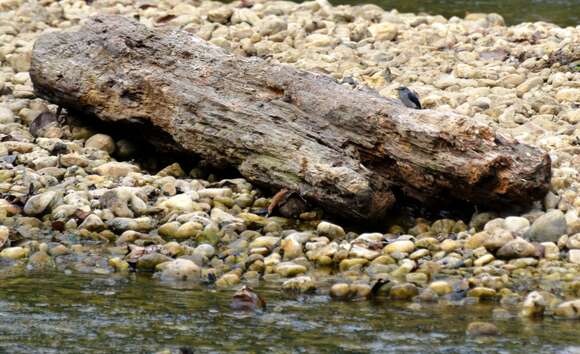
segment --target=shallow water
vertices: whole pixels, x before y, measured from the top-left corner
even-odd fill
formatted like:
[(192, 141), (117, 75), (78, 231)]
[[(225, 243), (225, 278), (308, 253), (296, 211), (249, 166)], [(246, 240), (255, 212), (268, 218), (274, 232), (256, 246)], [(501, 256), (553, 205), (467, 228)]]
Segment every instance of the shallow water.
[(363, 1), (357, 0), (330, 0), (334, 5), (345, 4), (356, 5), (366, 3), (374, 3), (388, 10), (396, 9), (400, 12), (410, 12), (414, 13), (425, 12), (434, 15), (442, 15), (448, 18), (452, 16), (464, 17), (466, 13), (482, 12), (487, 13), (495, 12), (501, 14), (509, 25), (524, 22), (547, 21), (563, 26), (575, 26), (580, 25), (580, 0), (367, 0)]
[[(519, 319), (493, 320), (492, 315), (493, 304), (482, 304), (465, 307), (446, 305), (424, 305), (419, 309), (408, 309), (409, 303), (395, 303), (384, 300), (372, 302), (347, 302), (331, 301), (327, 296), (315, 295), (294, 297), (281, 294), (277, 288), (263, 288), (259, 290), (268, 303), (266, 311), (258, 313), (235, 312), (228, 307), (233, 291), (217, 290), (200, 287), (185, 289), (158, 283), (147, 276), (116, 277), (95, 275), (37, 274), (0, 279), (0, 353), (147, 353), (186, 346), (193, 348), (195, 353), (240, 352), (263, 352), (292, 353), (311, 352), (336, 353), (388, 352), (501, 353), (580, 353), (580, 328), (578, 322), (548, 319), (538, 322), (523, 321)], [(493, 338), (468, 338), (464, 332), (468, 323), (475, 320), (493, 321), (503, 334)]]

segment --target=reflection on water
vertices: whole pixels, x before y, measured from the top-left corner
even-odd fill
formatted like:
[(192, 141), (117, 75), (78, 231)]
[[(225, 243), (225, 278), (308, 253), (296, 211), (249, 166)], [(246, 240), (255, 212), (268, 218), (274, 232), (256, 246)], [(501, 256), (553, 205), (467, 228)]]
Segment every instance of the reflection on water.
[[(235, 312), (228, 307), (232, 291), (219, 291), (201, 287), (177, 288), (158, 283), (145, 276), (122, 278), (114, 278), (91, 275), (70, 275), (56, 274), (0, 279), (0, 353), (147, 353), (186, 346), (193, 348), (196, 353), (217, 352), (322, 352), (331, 353), (398, 352), (493, 353), (497, 352), (524, 353), (577, 353), (580, 348), (577, 322), (559, 321), (548, 318), (539, 322), (524, 321), (517, 318), (493, 320), (492, 316), (493, 304), (472, 305), (467, 308), (428, 304), (411, 310), (408, 303), (395, 303), (384, 300), (373, 302), (338, 302), (321, 295), (294, 297), (281, 295), (278, 289), (259, 289), (268, 302), (267, 310), (261, 313)], [(475, 320), (493, 321), (503, 334), (499, 337), (477, 339), (465, 337), (465, 329), (468, 323)]]
[(424, 12), (435, 15), (442, 15), (448, 18), (452, 16), (464, 17), (466, 13), (482, 12), (486, 13), (495, 12), (501, 14), (509, 25), (525, 22), (545, 21), (555, 23), (561, 26), (575, 26), (580, 25), (580, 0), (363, 0), (329, 0), (334, 4), (355, 4), (374, 3), (388, 10), (396, 9), (400, 12), (410, 12), (415, 13)]

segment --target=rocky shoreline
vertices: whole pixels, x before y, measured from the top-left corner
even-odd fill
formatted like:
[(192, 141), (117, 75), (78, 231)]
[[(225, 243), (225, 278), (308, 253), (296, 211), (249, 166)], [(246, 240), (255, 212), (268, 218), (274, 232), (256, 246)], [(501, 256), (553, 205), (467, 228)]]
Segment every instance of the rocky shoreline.
[[(565, 318), (580, 318), (580, 86), (580, 28), (563, 28), (547, 23), (530, 23), (506, 27), (498, 14), (470, 14), (465, 19), (386, 12), (375, 6), (332, 6), (325, 1), (294, 3), (281, 1), (255, 2), (245, 7), (238, 3), (167, 1), (151, 2), (99, 1), (89, 5), (83, 1), (28, 1), (0, 1), (0, 219), (0, 273), (54, 270), (103, 274), (149, 272), (166, 282), (205, 282), (222, 289), (267, 281), (293, 293), (321, 292), (337, 298), (366, 298), (377, 295), (408, 301), (469, 303), (494, 300), (503, 306), (497, 312), (510, 311), (533, 317), (546, 313)], [(550, 153), (553, 170), (551, 193), (524, 214), (479, 212), (467, 222), (448, 219), (434, 220), (416, 219), (411, 227), (391, 224), (379, 232), (356, 234), (324, 219), (319, 210), (303, 213), (298, 220), (257, 215), (273, 198), (240, 178), (216, 180), (200, 165), (187, 172), (179, 163), (169, 163), (150, 174), (151, 163), (137, 158), (142, 147), (128, 137), (115, 137), (86, 126), (53, 122), (31, 135), (29, 126), (40, 113), (57, 108), (35, 97), (28, 73), (33, 42), (42, 32), (72, 28), (97, 12), (133, 16), (149, 26), (181, 28), (241, 55), (256, 55), (271, 61), (331, 75), (340, 80), (350, 76), (360, 86), (370, 86), (386, 96), (396, 96), (395, 89), (403, 84), (417, 90), (426, 108), (455, 111), (471, 116)], [(372, 287), (379, 281), (386, 283), (381, 287)]]

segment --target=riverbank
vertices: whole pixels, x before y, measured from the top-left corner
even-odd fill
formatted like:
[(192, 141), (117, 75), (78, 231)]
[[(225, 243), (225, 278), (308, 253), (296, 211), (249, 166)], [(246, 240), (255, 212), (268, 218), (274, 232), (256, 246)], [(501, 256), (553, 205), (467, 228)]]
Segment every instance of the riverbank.
[[(113, 1), (83, 2), (45, 1), (46, 6), (15, 0), (0, 3), (0, 60), (0, 130), (1, 134), (0, 209), (0, 263), (3, 274), (49, 270), (102, 274), (148, 272), (168, 284), (205, 283), (218, 288), (234, 288), (242, 284), (274, 284), (289, 292), (329, 294), (337, 298), (368, 298), (378, 278), (388, 282), (377, 295), (401, 300), (466, 304), (481, 301), (496, 301), (508, 311), (525, 316), (551, 315), (578, 319), (580, 288), (580, 115), (579, 28), (563, 28), (547, 23), (529, 23), (507, 28), (498, 14), (469, 14), (465, 19), (386, 12), (374, 5), (333, 7), (324, 1), (302, 3), (266, 2), (247, 7), (210, 2), (191, 5), (167, 1), (126, 5)], [(96, 13), (112, 13), (135, 17), (149, 26), (181, 28), (240, 55), (256, 55), (275, 63), (286, 63), (302, 69), (321, 72), (341, 79), (349, 77), (388, 96), (395, 96), (395, 89), (403, 84), (417, 90), (425, 108), (454, 111), (469, 115), (526, 143), (545, 149), (552, 157), (553, 177), (550, 194), (523, 214), (480, 212), (467, 221), (445, 219), (437, 220), (415, 219), (412, 225), (386, 225), (381, 232), (355, 233), (329, 222), (316, 210), (302, 214), (299, 220), (257, 215), (272, 198), (242, 179), (215, 179), (202, 164), (191, 168), (150, 156), (144, 159), (133, 137), (109, 135), (86, 126), (51, 124), (38, 131), (38, 139), (29, 134), (29, 125), (41, 112), (57, 108), (35, 97), (28, 73), (31, 48), (36, 37), (44, 31), (69, 29)]]

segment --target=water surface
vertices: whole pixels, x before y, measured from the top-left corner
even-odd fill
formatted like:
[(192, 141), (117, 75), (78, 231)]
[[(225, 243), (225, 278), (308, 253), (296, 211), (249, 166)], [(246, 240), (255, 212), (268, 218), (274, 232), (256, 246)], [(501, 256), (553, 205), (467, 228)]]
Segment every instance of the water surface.
[(334, 5), (345, 4), (354, 5), (368, 3), (374, 3), (388, 10), (396, 9), (400, 12), (418, 13), (423, 12), (435, 15), (442, 15), (448, 18), (452, 16), (464, 17), (466, 13), (473, 13), (477, 12), (488, 13), (494, 12), (501, 14), (509, 25), (525, 22), (545, 21), (554, 23), (563, 26), (575, 26), (580, 25), (580, 0), (367, 0), (363, 1), (357, 0), (330, 0)]
[[(174, 350), (183, 346), (192, 347), (195, 353), (246, 352), (306, 353), (403, 353), (580, 353), (579, 322), (549, 319), (538, 322), (523, 321), (517, 318), (494, 320), (492, 316), (493, 304), (482, 304), (465, 307), (446, 305), (425, 305), (418, 309), (409, 309), (409, 303), (394, 303), (385, 299), (376, 301), (332, 301), (324, 295), (290, 296), (281, 294), (278, 288), (261, 288), (260, 292), (268, 303), (267, 311), (259, 313), (235, 312), (228, 307), (232, 291), (210, 289), (206, 287), (181, 288), (158, 283), (147, 276), (116, 277), (95, 275), (41, 274), (0, 279), (0, 353), (151, 353), (164, 349)], [(465, 335), (466, 324), (476, 320), (493, 321), (503, 334), (494, 338), (471, 339)]]

